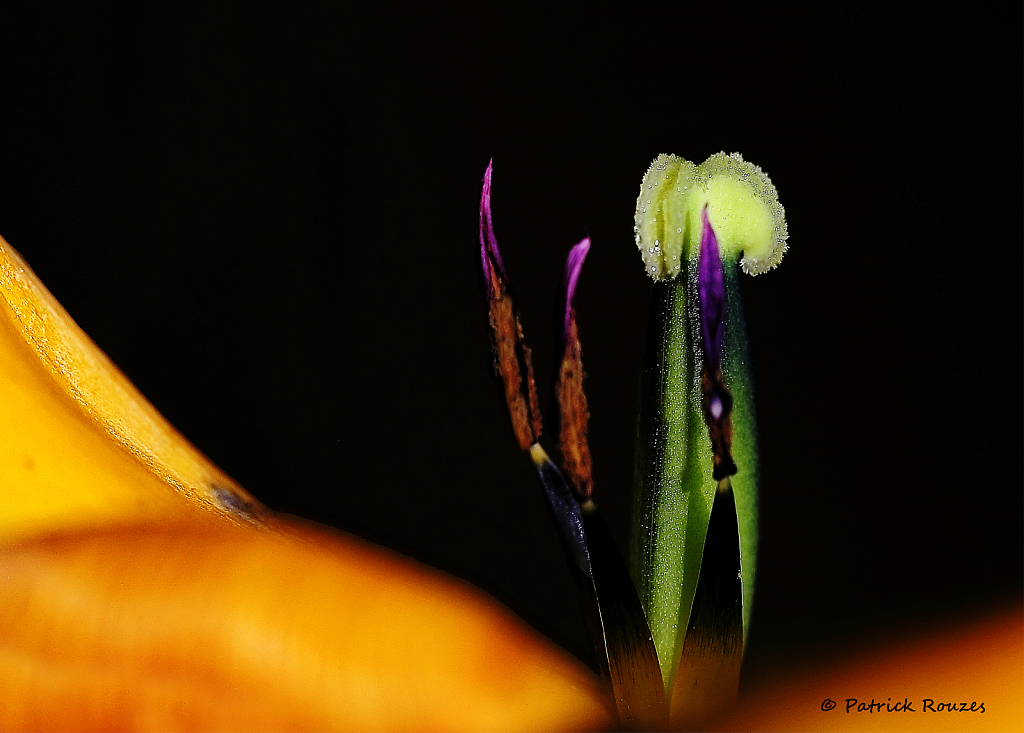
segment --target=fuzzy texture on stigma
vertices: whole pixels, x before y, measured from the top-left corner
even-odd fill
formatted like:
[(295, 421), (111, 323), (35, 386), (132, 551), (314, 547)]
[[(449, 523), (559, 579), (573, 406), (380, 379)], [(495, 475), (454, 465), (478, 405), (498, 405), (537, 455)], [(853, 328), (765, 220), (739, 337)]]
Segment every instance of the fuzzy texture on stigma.
[(645, 271), (656, 281), (675, 279), (683, 269), (683, 260), (697, 258), (700, 247), (704, 211), (715, 229), (721, 258), (735, 260), (742, 254), (740, 266), (747, 274), (755, 275), (768, 271), (779, 264), (787, 248), (788, 229), (775, 187), (761, 168), (746, 161), (737, 153), (728, 155), (723, 152), (712, 156), (699, 166), (675, 155), (660, 155), (651, 165), (642, 182), (634, 220), (635, 241), (643, 259)]

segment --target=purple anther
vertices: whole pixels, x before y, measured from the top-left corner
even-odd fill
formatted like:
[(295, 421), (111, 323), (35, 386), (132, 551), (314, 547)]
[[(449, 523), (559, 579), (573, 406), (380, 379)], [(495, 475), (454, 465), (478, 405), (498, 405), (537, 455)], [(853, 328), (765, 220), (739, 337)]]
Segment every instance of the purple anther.
[(697, 285), (700, 309), (701, 333), (707, 368), (713, 375), (718, 368), (720, 362), (725, 310), (725, 297), (723, 269), (717, 238), (708, 218), (707, 205), (702, 212), (703, 229), (698, 260), (698, 281)]
[(493, 160), (491, 159), (485, 172), (481, 194), (479, 215), (480, 229), (479, 235), (480, 241), (482, 266), (489, 297), (493, 297), (492, 282), (494, 274), (492, 271), (495, 267), (502, 280), (506, 276), (494, 232), (490, 202), (490, 194)]
[(564, 286), (565, 292), (564, 327), (564, 335), (568, 337), (572, 307), (576, 288), (582, 267), (591, 245), (589, 237), (583, 239), (571, 249), (566, 261)]

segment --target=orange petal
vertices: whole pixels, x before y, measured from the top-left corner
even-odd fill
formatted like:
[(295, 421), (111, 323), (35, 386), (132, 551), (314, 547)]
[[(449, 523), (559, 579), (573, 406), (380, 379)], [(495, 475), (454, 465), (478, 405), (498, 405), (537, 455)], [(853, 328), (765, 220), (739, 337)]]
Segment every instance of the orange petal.
[(32, 540), (5, 550), (0, 560), (0, 729), (199, 729), (518, 730), (607, 728), (613, 716), (605, 689), (580, 663), (532, 631), (502, 606), (469, 585), (354, 538), (293, 523), (284, 537), (247, 528), (149, 524), (73, 533)]
[(112, 523), (160, 519), (212, 523), (244, 523), (262, 518), (268, 511), (191, 444), (143, 397), (127, 378), (71, 318), (12, 247), (0, 237), (0, 535), (5, 543), (43, 533)]
[(785, 675), (741, 698), (739, 713), (717, 730), (770, 731), (1024, 731), (1024, 610), (1019, 606), (992, 613), (977, 622), (950, 627), (932, 635), (915, 635), (850, 656), (839, 654), (830, 667)]

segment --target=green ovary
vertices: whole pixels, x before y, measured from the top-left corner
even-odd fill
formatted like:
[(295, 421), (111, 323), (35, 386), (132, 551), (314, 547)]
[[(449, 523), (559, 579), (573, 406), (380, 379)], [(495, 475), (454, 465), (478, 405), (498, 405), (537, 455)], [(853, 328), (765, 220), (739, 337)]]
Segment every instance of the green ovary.
[[(672, 688), (703, 558), (703, 547), (718, 481), (713, 478), (711, 443), (700, 405), (701, 352), (694, 348), (697, 325), (686, 317), (694, 308), (695, 259), (684, 261), (685, 276), (656, 285), (653, 307), (664, 315), (652, 322), (647, 362), (643, 382), (636, 472), (632, 558), (633, 574), (651, 629), (667, 688)], [(752, 384), (738, 284), (739, 267), (735, 257), (727, 257), (724, 264), (729, 330), (723, 347), (722, 370), (733, 397), (733, 431), (732, 452), (739, 472), (731, 478), (736, 502), (743, 581), (743, 635), (749, 627), (757, 540), (757, 492), (758, 466)]]

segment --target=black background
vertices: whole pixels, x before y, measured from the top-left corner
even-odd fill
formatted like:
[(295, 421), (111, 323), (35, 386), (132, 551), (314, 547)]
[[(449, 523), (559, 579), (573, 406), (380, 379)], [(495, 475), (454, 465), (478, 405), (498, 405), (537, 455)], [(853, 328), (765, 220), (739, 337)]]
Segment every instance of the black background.
[(1022, 587), (1021, 8), (1006, 17), (921, 11), (903, 17), (865, 4), (798, 7), (678, 4), (673, 11), (633, 4), (616, 11), (578, 3), (533, 16), (482, 5), (412, 10), (395, 4), (372, 13), (311, 5), (289, 10), (218, 3), (68, 3), (0, 14), (0, 233), (20, 251), (77, 321), (191, 440), (268, 505), (351, 531), (472, 580), (574, 654), (591, 659), (567, 570), (528, 461), (517, 452), (492, 374), (477, 260), (477, 208), (481, 175), (493, 155), (495, 226), (546, 390), (556, 292), (565, 252), (585, 234), (594, 240), (577, 299), (590, 399), (598, 501), (625, 547), (632, 462), (636, 383), (650, 290), (632, 241), (632, 216), (640, 178), (657, 153), (673, 152), (699, 162), (718, 150), (738, 151), (770, 173), (788, 213), (791, 249), (778, 271), (745, 281), (757, 385), (762, 456), (760, 573), (749, 662), (769, 671), (793, 654), (974, 610), (1019, 595)]

